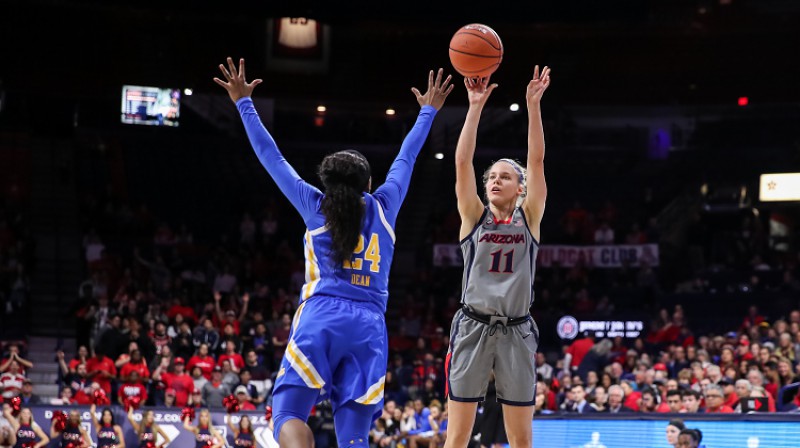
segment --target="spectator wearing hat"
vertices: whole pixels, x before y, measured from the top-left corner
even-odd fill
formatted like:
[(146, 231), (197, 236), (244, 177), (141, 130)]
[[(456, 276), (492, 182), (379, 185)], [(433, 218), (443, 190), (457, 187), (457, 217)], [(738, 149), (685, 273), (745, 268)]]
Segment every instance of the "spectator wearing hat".
[(176, 356), (173, 368), (173, 372), (164, 371), (167, 367), (162, 364), (153, 373), (153, 379), (157, 381), (161, 381), (165, 384), (166, 388), (171, 388), (175, 390), (175, 406), (179, 407), (183, 407), (187, 404), (189, 395), (195, 386), (193, 379), (185, 371), (185, 359)]
[(215, 366), (212, 372), (211, 380), (202, 387), (202, 401), (210, 408), (218, 408), (223, 406), (223, 399), (231, 394), (230, 388), (222, 381), (223, 375), (222, 368), (219, 366)]
[(729, 406), (725, 404), (725, 397), (723, 389), (717, 384), (711, 384), (705, 389), (704, 399), (705, 397), (706, 408), (705, 413), (734, 413), (733, 409)]
[[(751, 361), (754, 359), (754, 355), (751, 350), (751, 343), (748, 337), (740, 337), (739, 341), (735, 349), (735, 362), (740, 363), (743, 361)], [(760, 349), (760, 345), (758, 348)]]
[(733, 409), (738, 405), (739, 401), (739, 397), (735, 390), (734, 381), (730, 378), (724, 375), (717, 384), (721, 387), (724, 397), (724, 404), (728, 406)]
[(202, 399), (202, 390), (198, 388), (194, 388), (189, 398), (188, 406), (198, 408), (205, 406)]
[(250, 411), (256, 409), (255, 405), (250, 401), (250, 394), (246, 386), (241, 385), (236, 387), (235, 391), (235, 395), (239, 403), (239, 407), (241, 411)]
[(248, 392), (250, 401), (257, 406), (264, 402), (264, 397), (260, 396), (259, 390), (256, 385), (252, 383), (252, 377), (251, 372), (247, 369), (242, 369), (239, 373), (240, 381), (238, 387), (244, 386)]
[(222, 294), (218, 291), (214, 291), (214, 306), (219, 323), (219, 326), (224, 328), (225, 324), (231, 324), (233, 327), (234, 334), (239, 335), (241, 329), (239, 323), (243, 321), (247, 314), (249, 302), (249, 294), (245, 293), (242, 297), (242, 308), (238, 316), (234, 310), (230, 309), (224, 312), (221, 307)]
[(33, 392), (33, 382), (28, 377), (23, 381), (21, 391), (19, 395), (22, 401), (22, 406), (29, 406), (42, 404), (42, 401), (39, 396), (35, 395)]

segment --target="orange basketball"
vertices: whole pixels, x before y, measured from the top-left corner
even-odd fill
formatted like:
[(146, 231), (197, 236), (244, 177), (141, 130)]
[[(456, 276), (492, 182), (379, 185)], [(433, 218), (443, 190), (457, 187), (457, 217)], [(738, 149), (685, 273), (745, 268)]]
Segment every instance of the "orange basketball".
[(487, 77), (496, 71), (502, 61), (503, 53), (503, 46), (499, 35), (491, 28), (483, 24), (473, 23), (461, 27), (452, 37), (449, 47), (449, 57), (454, 69), (463, 76), (471, 78)]

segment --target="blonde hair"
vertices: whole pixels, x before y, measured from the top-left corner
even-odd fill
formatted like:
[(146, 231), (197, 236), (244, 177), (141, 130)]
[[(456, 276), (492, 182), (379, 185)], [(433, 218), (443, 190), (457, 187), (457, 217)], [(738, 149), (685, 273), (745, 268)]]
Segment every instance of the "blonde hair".
[[(527, 183), (526, 168), (519, 162), (513, 159), (507, 158), (501, 158), (491, 164), (484, 172), (482, 178), (484, 185), (488, 182), (489, 174), (493, 165), (499, 162), (504, 162), (510, 164), (518, 176), (518, 182), (523, 186), (523, 191), (517, 199), (516, 206), (520, 206), (527, 195)], [(487, 201), (489, 200), (484, 191), (484, 196)]]

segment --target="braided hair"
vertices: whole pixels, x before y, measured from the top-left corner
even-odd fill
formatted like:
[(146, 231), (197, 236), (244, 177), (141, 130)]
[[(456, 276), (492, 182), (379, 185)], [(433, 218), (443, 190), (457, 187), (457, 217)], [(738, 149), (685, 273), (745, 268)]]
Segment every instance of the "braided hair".
[(362, 224), (365, 214), (365, 206), (362, 195), (367, 190), (371, 176), (370, 166), (367, 160), (360, 152), (353, 150), (344, 150), (329, 155), (325, 157), (319, 167), (318, 174), (325, 189), (325, 195), (322, 201), (321, 209), (326, 219), (326, 226), (331, 234), (333, 253), (339, 261), (349, 260), (358, 244)]

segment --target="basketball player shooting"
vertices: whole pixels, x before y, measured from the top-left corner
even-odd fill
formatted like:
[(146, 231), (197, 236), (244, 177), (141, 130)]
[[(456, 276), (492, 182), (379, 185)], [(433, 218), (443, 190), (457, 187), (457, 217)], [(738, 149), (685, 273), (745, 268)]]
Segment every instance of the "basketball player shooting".
[(545, 145), (540, 106), (541, 97), (550, 83), (550, 69), (536, 67), (525, 92), (529, 118), (527, 166), (523, 167), (513, 159), (499, 159), (482, 174), (486, 206), (478, 195), (473, 161), (480, 115), (496, 84), (490, 84), (488, 77), (478, 79), (464, 78), (469, 106), (456, 151), (456, 193), (461, 221), (460, 242), (464, 258), (464, 271), (462, 285), (462, 309), (455, 314), (451, 327), (451, 342), (446, 363), (449, 418), (445, 448), (466, 447), (473, 428), (478, 404), (486, 395), (490, 374), (494, 371), (498, 400), (502, 405), (509, 444), (515, 448), (532, 447), (531, 421), (534, 413), (536, 376), (534, 362), (539, 340), (539, 331), (530, 314), (533, 297), (534, 270), (547, 191), (543, 166)]

